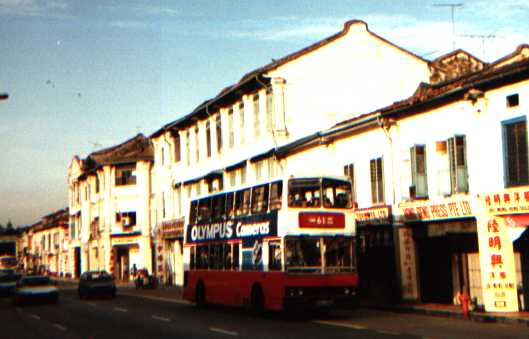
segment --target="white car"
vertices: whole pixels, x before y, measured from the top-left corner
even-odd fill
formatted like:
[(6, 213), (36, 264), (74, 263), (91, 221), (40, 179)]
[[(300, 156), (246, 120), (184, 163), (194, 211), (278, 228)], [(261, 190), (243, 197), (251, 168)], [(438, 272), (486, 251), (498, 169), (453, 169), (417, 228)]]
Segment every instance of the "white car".
[(59, 291), (55, 283), (49, 277), (43, 276), (23, 276), (17, 283), (14, 295), (14, 303), (17, 305), (28, 302), (40, 302), (38, 301), (46, 302), (57, 303), (59, 299)]

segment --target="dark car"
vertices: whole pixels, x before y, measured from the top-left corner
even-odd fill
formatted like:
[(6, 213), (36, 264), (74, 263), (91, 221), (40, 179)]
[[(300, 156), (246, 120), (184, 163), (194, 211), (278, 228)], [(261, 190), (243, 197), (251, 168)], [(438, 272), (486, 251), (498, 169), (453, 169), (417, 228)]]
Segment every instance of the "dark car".
[(16, 284), (16, 288), (14, 294), (14, 303), (19, 304), (36, 301), (35, 302), (43, 301), (48, 302), (57, 303), (59, 299), (59, 291), (56, 283), (46, 276), (25, 276), (20, 278)]
[(116, 296), (116, 287), (115, 282), (113, 277), (105, 271), (90, 271), (82, 274), (79, 281), (78, 294), (81, 299), (90, 297), (95, 296), (105, 296), (113, 298)]
[(14, 292), (16, 288), (16, 282), (20, 279), (21, 275), (17, 273), (12, 269), (0, 269), (0, 297), (11, 296)]

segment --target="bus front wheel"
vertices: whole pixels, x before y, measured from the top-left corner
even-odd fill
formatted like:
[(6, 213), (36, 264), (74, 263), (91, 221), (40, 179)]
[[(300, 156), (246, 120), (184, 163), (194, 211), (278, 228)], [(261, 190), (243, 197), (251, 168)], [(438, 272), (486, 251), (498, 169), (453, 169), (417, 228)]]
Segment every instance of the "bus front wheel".
[(199, 282), (196, 287), (195, 294), (195, 298), (196, 306), (200, 308), (204, 308), (206, 304), (206, 301), (205, 288), (202, 282)]
[(252, 311), (256, 314), (261, 314), (264, 310), (264, 294), (262, 289), (260, 285), (255, 285), (252, 287), (251, 296), (251, 305)]

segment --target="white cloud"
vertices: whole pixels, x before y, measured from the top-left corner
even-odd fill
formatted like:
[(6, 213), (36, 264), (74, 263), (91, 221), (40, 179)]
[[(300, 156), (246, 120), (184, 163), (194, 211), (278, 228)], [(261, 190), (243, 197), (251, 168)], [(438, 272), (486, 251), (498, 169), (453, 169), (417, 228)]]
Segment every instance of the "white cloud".
[[(363, 16), (304, 18), (294, 16), (276, 17), (263, 21), (248, 20), (237, 23), (238, 29), (229, 31), (228, 36), (234, 38), (281, 41), (308, 40), (315, 41), (331, 35), (343, 29), (343, 23), (353, 18), (363, 20), (368, 24), (369, 30), (406, 49), (413, 53), (432, 59), (438, 56), (453, 51), (453, 44), (452, 25), (448, 15), (446, 20), (429, 20), (405, 14), (389, 14), (375, 13)], [(456, 23), (455, 47), (464, 49), (485, 61), (492, 61), (511, 52), (520, 44), (529, 41), (529, 32), (526, 25), (521, 25), (517, 22), (507, 20), (506, 23), (494, 21), (492, 25), (483, 22), (484, 13), (491, 15), (495, 12), (489, 8), (483, 7), (485, 2), (476, 3), (477, 9), (473, 16), (469, 18), (462, 16)], [(516, 8), (522, 11), (529, 10), (529, 1), (514, 0), (502, 5), (502, 12), (509, 8)], [(480, 35), (491, 36), (482, 41)], [(461, 35), (475, 35), (473, 38)], [(516, 15), (511, 10), (509, 15)]]
[(136, 21), (111, 21), (110, 26), (118, 28), (126, 29), (133, 28), (144, 28), (148, 27), (148, 24), (144, 22)]
[(138, 15), (142, 15), (174, 17), (180, 14), (180, 11), (174, 8), (152, 4), (137, 4), (135, 5), (100, 5), (97, 7), (101, 10), (123, 13), (132, 13)]
[(0, 13), (22, 16), (52, 16), (57, 17), (62, 13), (57, 13), (57, 11), (62, 12), (68, 9), (68, 4), (64, 1), (57, 0), (53, 1), (37, 0), (0, 0)]

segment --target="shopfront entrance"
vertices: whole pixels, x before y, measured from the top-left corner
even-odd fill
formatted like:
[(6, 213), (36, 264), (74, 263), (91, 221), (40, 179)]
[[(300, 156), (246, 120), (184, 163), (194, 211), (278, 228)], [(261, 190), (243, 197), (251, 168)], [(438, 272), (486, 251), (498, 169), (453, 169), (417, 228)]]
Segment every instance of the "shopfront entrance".
[(391, 208), (391, 206), (381, 206), (355, 210), (355, 216), (357, 227), (357, 259), (359, 279), (359, 292), (362, 297), (371, 301), (379, 303), (387, 303), (398, 302), (399, 296), (398, 282), (396, 280), (396, 263)]
[[(514, 243), (514, 248), (515, 254), (519, 255), (519, 267), (517, 267), (517, 272), (519, 269), (519, 282), (517, 288), (519, 308), (524, 311), (529, 311), (529, 228), (526, 228), (524, 232), (520, 236)], [(515, 255), (515, 260), (517, 259)]]

